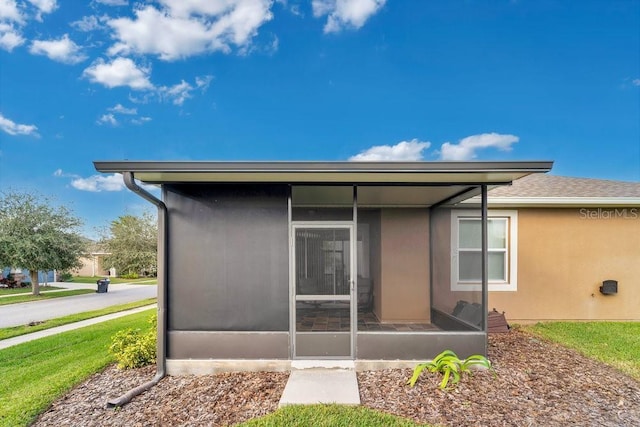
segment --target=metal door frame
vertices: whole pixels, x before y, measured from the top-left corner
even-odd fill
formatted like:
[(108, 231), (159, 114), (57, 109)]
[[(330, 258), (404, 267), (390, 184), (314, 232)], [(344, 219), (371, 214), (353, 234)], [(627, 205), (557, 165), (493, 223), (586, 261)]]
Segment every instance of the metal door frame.
[[(289, 260), (290, 270), (289, 274), (290, 290), (290, 328), (291, 336), (290, 341), (291, 355), (292, 359), (343, 359), (347, 357), (354, 360), (355, 350), (355, 339), (357, 328), (357, 301), (355, 301), (356, 289), (356, 279), (353, 274), (357, 274), (356, 264), (357, 260), (356, 251), (356, 236), (354, 236), (354, 221), (290, 221), (290, 246)], [(296, 292), (296, 258), (295, 235), (297, 229), (345, 229), (349, 230), (349, 245), (350, 253), (349, 268), (350, 272), (349, 277), (349, 295), (306, 295), (299, 298)], [(297, 356), (296, 347), (296, 302), (305, 300), (338, 300), (349, 301), (350, 305), (350, 352), (349, 356)], [(322, 332), (313, 332), (310, 334), (322, 334)]]

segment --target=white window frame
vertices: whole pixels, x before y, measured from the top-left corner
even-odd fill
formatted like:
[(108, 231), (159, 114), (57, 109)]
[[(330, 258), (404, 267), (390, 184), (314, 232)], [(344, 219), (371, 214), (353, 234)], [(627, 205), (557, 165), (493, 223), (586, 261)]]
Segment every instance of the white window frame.
[[(488, 291), (517, 291), (517, 252), (518, 230), (518, 216), (516, 210), (488, 210), (488, 219), (494, 218), (507, 220), (507, 246), (506, 250), (507, 254), (505, 258), (507, 262), (505, 269), (507, 278), (504, 280), (489, 280), (488, 285)], [(482, 291), (482, 286), (480, 282), (459, 281), (459, 229), (460, 219), (481, 219), (477, 210), (472, 211), (468, 210), (451, 210), (451, 291)]]

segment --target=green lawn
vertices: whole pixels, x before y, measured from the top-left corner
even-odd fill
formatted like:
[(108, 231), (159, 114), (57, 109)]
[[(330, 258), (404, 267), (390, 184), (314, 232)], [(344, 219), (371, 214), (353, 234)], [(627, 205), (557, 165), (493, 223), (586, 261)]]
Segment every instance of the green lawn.
[(4, 305), (43, 300), (56, 298), (73, 296), (78, 295), (90, 293), (95, 293), (95, 290), (87, 289), (76, 289), (78, 290), (73, 290), (41, 294), (36, 296), (29, 294), (19, 294), (15, 296), (3, 298), (0, 298), (0, 305)]
[[(149, 278), (127, 279), (115, 277), (109, 277), (110, 283), (115, 284), (120, 284), (124, 283), (133, 284), (157, 284), (157, 278)], [(103, 279), (106, 276), (74, 276), (66, 283), (91, 283), (96, 284), (97, 280)]]
[(615, 367), (640, 381), (640, 322), (546, 322), (524, 327), (525, 330), (559, 343), (567, 347), (575, 349), (585, 355)]
[(282, 408), (271, 414), (237, 425), (241, 427), (336, 427), (342, 426), (347, 427), (405, 427), (426, 426), (426, 424), (418, 424), (406, 419), (383, 413), (367, 408), (359, 406), (329, 405), (290, 405)]
[(107, 349), (111, 341), (111, 337), (118, 331), (130, 327), (146, 330), (151, 326), (148, 322), (153, 310), (146, 311), (106, 322), (40, 339), (5, 349), (0, 351), (0, 426), (27, 426), (57, 398), (94, 373), (99, 371), (114, 361)]
[[(0, 296), (5, 295), (21, 294), (28, 293), (32, 292), (31, 286), (21, 288), (0, 288)], [(41, 291), (47, 291), (51, 290), (64, 289), (64, 288), (53, 286), (45, 286), (41, 285), (40, 288)]]
[(88, 319), (104, 315), (127, 310), (152, 304), (156, 302), (156, 298), (151, 298), (140, 301), (108, 307), (103, 309), (80, 313), (49, 320), (37, 324), (33, 326), (25, 325), (6, 328), (0, 328), (0, 340), (14, 337), (55, 327)]

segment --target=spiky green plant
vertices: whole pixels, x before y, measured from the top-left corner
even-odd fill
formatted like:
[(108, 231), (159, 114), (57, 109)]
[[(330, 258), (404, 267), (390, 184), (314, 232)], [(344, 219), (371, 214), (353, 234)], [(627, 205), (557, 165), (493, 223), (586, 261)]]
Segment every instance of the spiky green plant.
[[(467, 373), (471, 374), (471, 366), (480, 366), (493, 371), (491, 363), (485, 356), (476, 354), (462, 360), (458, 357), (456, 353), (451, 350), (444, 350), (431, 361), (418, 364), (414, 369), (412, 377), (406, 383), (413, 387), (417, 381), (421, 373), (426, 369), (431, 372), (438, 372), (444, 375), (439, 387), (443, 389), (453, 388), (461, 379), (463, 373)], [(449, 386), (449, 381), (452, 384)]]

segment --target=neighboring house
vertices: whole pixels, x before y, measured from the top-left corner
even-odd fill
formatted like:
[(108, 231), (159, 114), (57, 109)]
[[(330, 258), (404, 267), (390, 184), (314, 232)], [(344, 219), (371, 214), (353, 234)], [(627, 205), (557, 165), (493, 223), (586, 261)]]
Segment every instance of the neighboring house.
[[(0, 268), (0, 276), (6, 278), (11, 274), (16, 279), (24, 283), (31, 283), (30, 272), (26, 269), (4, 267), (6, 268)], [(49, 271), (39, 271), (38, 273), (39, 283), (50, 283), (55, 281), (55, 270), (51, 270)]]
[(99, 250), (95, 251), (91, 251), (86, 257), (82, 257), (81, 260), (82, 266), (78, 269), (71, 272), (73, 275), (94, 277), (99, 276), (109, 276), (116, 277), (116, 271), (113, 267), (109, 269), (104, 266), (104, 257), (110, 254), (108, 253)]
[[(552, 162), (159, 162), (111, 161), (94, 163), (98, 172), (123, 173), (126, 186), (158, 206), (159, 236), (158, 304), (159, 364), (170, 373), (204, 371), (227, 366), (231, 359), (233, 367), (286, 368), (293, 359), (348, 359), (363, 362), (427, 359), (448, 348), (462, 355), (487, 352), (487, 281), (483, 279), (482, 258), (495, 259), (482, 243), (483, 219), (462, 224), (471, 234), (469, 251), (460, 255), (465, 263), (463, 278), (480, 278), (479, 283), (459, 291), (451, 283), (452, 210), (462, 201), (532, 173), (549, 172)], [(136, 184), (134, 179), (161, 186), (162, 202)], [(482, 202), (477, 213), (487, 212)]]
[[(489, 308), (505, 311), (508, 321), (522, 323), (544, 320), (640, 320), (640, 183), (556, 176), (544, 174), (534, 174), (515, 181), (512, 186), (504, 186), (489, 191)], [(464, 246), (466, 242), (461, 236), (457, 249), (460, 261), (468, 258), (468, 246), (477, 247), (477, 243)], [(452, 290), (475, 286), (464, 275), (451, 283)], [(457, 221), (460, 231), (467, 226), (463, 211), (453, 211), (451, 221)], [(607, 279), (617, 281), (617, 293), (611, 289), (599, 289)]]

